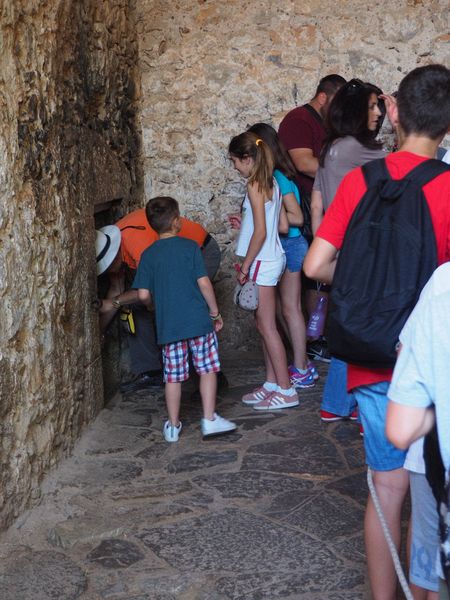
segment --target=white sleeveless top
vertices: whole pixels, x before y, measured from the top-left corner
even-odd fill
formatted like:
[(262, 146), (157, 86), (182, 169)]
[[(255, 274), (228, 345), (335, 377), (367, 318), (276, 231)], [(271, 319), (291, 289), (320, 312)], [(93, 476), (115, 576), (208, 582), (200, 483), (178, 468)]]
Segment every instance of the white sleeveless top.
[[(280, 210), (281, 210), (281, 196), (278, 184), (273, 178), (273, 194), (271, 200), (265, 201), (266, 238), (255, 260), (270, 261), (279, 259), (284, 253), (280, 240), (278, 231)], [(254, 224), (252, 210), (248, 194), (246, 194), (242, 208), (242, 216), (240, 232), (237, 244), (236, 253), (238, 256), (245, 257), (254, 231)]]

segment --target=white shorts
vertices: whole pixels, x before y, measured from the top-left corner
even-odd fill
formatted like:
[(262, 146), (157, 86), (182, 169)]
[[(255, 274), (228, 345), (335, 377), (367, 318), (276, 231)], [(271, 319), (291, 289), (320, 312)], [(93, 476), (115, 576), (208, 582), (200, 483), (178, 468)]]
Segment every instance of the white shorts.
[(273, 287), (277, 285), (284, 271), (286, 263), (285, 255), (283, 254), (280, 258), (270, 261), (265, 261), (255, 260), (250, 267), (249, 275), (249, 279), (253, 279), (255, 273), (256, 271), (256, 283), (261, 286), (266, 286)]

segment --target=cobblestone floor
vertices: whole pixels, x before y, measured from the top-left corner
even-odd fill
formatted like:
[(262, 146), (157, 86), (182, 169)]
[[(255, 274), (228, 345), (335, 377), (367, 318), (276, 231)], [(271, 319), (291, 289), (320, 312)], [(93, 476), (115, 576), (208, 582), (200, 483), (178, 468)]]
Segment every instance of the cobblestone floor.
[(321, 379), (314, 389), (301, 391), (301, 407), (270, 413), (258, 413), (240, 403), (241, 395), (262, 379), (261, 358), (245, 356), (223, 360), (231, 388), (220, 393), (217, 412), (239, 423), (238, 432), (202, 442), (199, 429), (200, 401), (192, 386), (183, 393), (182, 418), (184, 428), (178, 444), (169, 445), (162, 440), (161, 427), (166, 414), (162, 393), (137, 392), (121, 398), (117, 396), (82, 436), (71, 458), (64, 461), (45, 482), (41, 504), (28, 512), (0, 538), (0, 600), (348, 600), (367, 599), (362, 531), (363, 511), (367, 494), (362, 444), (356, 424), (349, 422), (322, 424), (317, 413), (326, 366), (319, 364)]

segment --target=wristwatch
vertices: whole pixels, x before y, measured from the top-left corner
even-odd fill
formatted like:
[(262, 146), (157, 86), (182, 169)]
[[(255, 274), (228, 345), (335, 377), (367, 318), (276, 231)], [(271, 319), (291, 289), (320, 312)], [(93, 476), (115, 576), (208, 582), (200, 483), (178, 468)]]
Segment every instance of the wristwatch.
[(120, 294), (116, 296), (112, 299), (112, 304), (115, 309), (119, 309), (121, 308), (121, 304), (119, 300)]

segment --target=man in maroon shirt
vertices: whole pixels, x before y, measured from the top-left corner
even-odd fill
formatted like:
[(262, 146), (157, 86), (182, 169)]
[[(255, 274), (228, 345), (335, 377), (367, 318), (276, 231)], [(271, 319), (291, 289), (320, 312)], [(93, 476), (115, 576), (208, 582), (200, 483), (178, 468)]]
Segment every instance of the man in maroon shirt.
[(336, 92), (347, 81), (338, 74), (331, 74), (321, 79), (317, 88), (315, 95), (307, 104), (293, 109), (283, 119), (279, 127), (279, 136), (284, 146), (287, 150), (298, 172), (297, 180), (302, 196), (311, 194), (313, 183), (318, 167), (318, 159), (326, 133), (324, 123), (328, 108)]
[[(329, 106), (336, 92), (346, 81), (342, 76), (335, 74), (324, 76), (320, 81), (314, 96), (307, 104), (292, 109), (284, 118), (280, 124), (278, 133), (282, 143), (287, 150), (297, 170), (296, 182), (300, 190), (305, 223), (304, 234), (310, 242), (312, 235), (310, 224), (310, 198), (314, 180), (319, 165), (318, 160), (326, 133), (324, 122)], [(327, 288), (304, 277), (303, 284), (305, 291), (304, 297), (306, 312), (310, 315), (314, 311), (317, 301), (318, 291), (326, 292)], [(308, 353), (313, 359), (329, 361), (329, 354), (325, 342), (319, 340), (308, 343)]]

